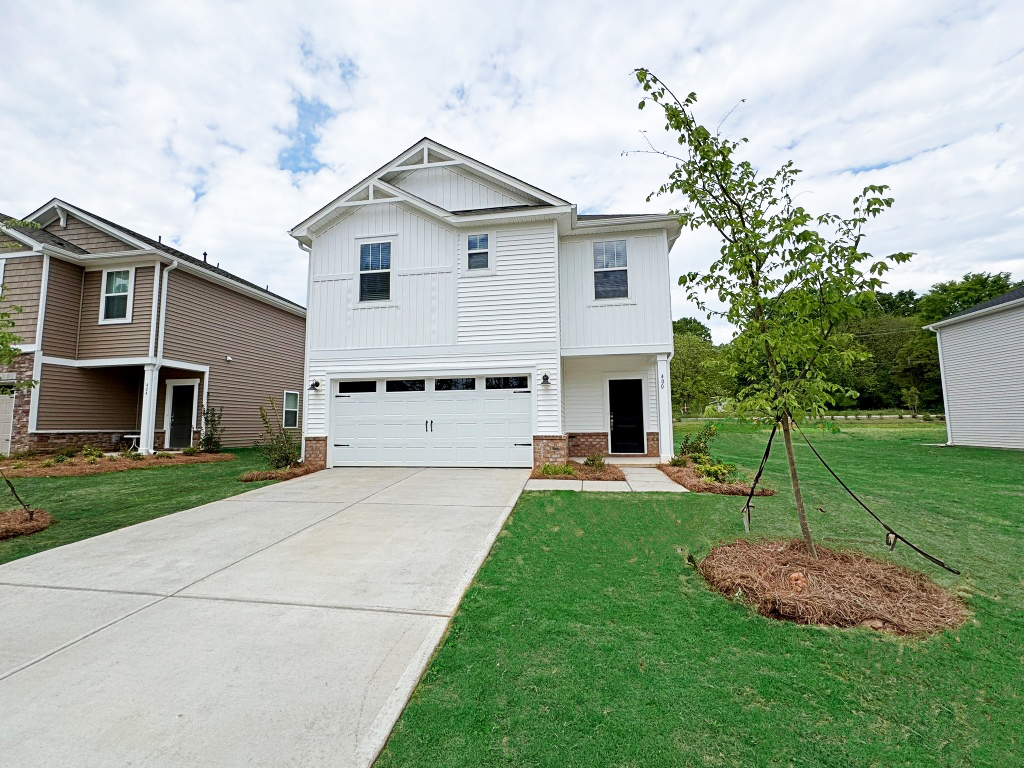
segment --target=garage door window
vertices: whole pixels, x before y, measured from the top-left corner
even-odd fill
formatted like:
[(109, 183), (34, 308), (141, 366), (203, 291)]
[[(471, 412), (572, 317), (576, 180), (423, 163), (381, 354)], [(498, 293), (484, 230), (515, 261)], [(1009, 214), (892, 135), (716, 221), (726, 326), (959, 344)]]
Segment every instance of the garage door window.
[(492, 390), (503, 389), (525, 389), (528, 385), (527, 377), (523, 376), (514, 376), (510, 377), (487, 377), (485, 383), (486, 389)]
[(426, 390), (424, 378), (416, 380), (392, 380), (386, 382), (386, 392), (421, 392)]
[(377, 391), (377, 381), (343, 381), (338, 383), (337, 394), (366, 393), (373, 393)]
[(435, 379), (434, 388), (437, 391), (476, 390), (476, 382), (475, 378), (449, 378), (447, 379)]

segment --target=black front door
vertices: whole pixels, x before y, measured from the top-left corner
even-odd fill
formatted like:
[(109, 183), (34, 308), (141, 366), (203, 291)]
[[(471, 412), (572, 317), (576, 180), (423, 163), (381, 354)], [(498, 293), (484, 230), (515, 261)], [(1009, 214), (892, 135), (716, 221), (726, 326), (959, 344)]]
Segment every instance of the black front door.
[(609, 380), (610, 437), (612, 453), (646, 453), (646, 434), (643, 415), (643, 383), (641, 379)]
[(178, 386), (172, 386), (171, 413), (169, 443), (169, 448), (182, 448), (190, 446), (192, 442), (194, 403), (194, 387), (190, 385)]

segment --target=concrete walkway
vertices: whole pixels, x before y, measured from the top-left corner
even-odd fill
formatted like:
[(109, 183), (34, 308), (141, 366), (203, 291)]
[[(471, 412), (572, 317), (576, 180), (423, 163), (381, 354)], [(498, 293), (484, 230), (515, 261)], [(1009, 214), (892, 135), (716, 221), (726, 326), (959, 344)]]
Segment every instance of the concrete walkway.
[(530, 491), (553, 490), (608, 492), (653, 492), (686, 493), (688, 489), (674, 482), (658, 468), (622, 465), (619, 467), (625, 475), (625, 481), (590, 481), (547, 479), (529, 479), (524, 489)]
[(367, 766), (374, 760), (526, 480), (527, 470), (356, 468), (324, 471), (0, 565), (0, 753), (3, 764), (25, 768), (40, 766)]

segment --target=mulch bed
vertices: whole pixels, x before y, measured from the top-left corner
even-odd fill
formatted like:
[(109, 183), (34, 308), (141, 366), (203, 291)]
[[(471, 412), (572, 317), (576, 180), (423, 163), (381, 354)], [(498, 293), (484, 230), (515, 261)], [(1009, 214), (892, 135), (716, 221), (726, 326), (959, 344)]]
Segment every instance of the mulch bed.
[[(235, 458), (233, 454), (221, 453), (217, 454), (200, 454), (189, 456), (178, 453), (171, 458), (156, 458), (153, 454), (138, 460), (124, 458), (118, 455), (99, 457), (96, 463), (87, 463), (85, 457), (77, 456), (65, 462), (46, 467), (40, 466), (44, 461), (53, 460), (52, 456), (43, 455), (3, 461), (0, 466), (8, 477), (55, 477), (78, 476), (152, 468), (157, 467), (230, 461)], [(26, 464), (22, 467), (15, 469), (14, 464)]]
[(741, 540), (716, 546), (698, 566), (698, 570), (716, 591), (749, 604), (763, 616), (801, 623), (847, 628), (860, 626), (901, 635), (913, 635), (937, 632), (961, 626), (969, 616), (965, 604), (922, 573), (859, 553), (836, 551), (817, 546), (818, 560), (810, 557), (802, 540)]
[(237, 479), (241, 482), (255, 482), (273, 480), (287, 480), (309, 474), (315, 471), (312, 467), (300, 467), (273, 470), (255, 471), (243, 474)]
[(539, 467), (534, 468), (530, 478), (534, 479), (578, 481), (625, 481), (625, 475), (619, 467), (607, 464), (602, 468), (591, 467), (581, 463), (571, 461), (567, 462), (573, 469), (574, 475), (544, 475)]
[(0, 540), (31, 534), (43, 530), (48, 527), (54, 522), (49, 514), (45, 510), (33, 509), (33, 519), (29, 521), (29, 517), (24, 508), (20, 508), (0, 512)]
[[(672, 480), (693, 492), (740, 496), (748, 496), (750, 492), (750, 485), (741, 482), (723, 483), (714, 482), (700, 476), (692, 466), (675, 467), (669, 464), (659, 464), (658, 468)], [(755, 492), (754, 496), (770, 496), (775, 495), (776, 491), (759, 485)]]

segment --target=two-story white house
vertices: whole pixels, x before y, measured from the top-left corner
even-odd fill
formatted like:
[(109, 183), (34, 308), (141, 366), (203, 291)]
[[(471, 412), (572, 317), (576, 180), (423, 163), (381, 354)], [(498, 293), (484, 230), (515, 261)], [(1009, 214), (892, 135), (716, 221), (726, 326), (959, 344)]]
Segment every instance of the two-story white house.
[(673, 453), (669, 364), (672, 353), (669, 253), (681, 227), (672, 215), (578, 215), (576, 205), (425, 138), (296, 226), (291, 233), (309, 254), (304, 450), (307, 463), (320, 466), (381, 465), (527, 467), (595, 454), (668, 458)]

